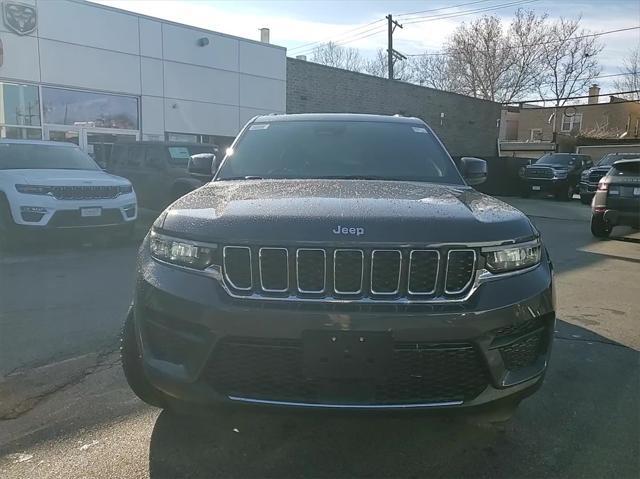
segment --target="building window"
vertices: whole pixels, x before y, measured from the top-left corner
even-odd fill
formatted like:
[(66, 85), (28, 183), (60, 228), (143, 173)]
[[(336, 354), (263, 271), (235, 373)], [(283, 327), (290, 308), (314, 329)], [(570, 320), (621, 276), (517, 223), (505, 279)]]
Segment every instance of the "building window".
[(37, 86), (21, 84), (6, 83), (0, 82), (0, 138), (21, 139), (42, 139), (39, 94)]
[(562, 132), (580, 131), (582, 123), (582, 113), (576, 113), (570, 116), (563, 115), (563, 119), (561, 129)]
[(69, 125), (92, 128), (94, 127), (107, 128), (137, 130), (139, 126), (138, 99), (133, 97), (92, 92), (42, 87), (44, 120), (46, 124)]
[(543, 133), (542, 129), (538, 128), (536, 128), (530, 130), (530, 141), (541, 141), (543, 138)]

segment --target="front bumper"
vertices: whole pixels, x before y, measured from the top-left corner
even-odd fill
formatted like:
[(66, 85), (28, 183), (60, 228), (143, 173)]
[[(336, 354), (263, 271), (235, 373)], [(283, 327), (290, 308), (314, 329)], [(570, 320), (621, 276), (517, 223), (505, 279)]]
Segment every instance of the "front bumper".
[(559, 191), (569, 185), (569, 179), (539, 179), (525, 178), (525, 187), (532, 193), (537, 193), (546, 192), (546, 193)]
[[(117, 227), (133, 223), (137, 218), (137, 201), (135, 193), (124, 194), (112, 199), (72, 200), (60, 200), (44, 195), (37, 195), (17, 194), (10, 201), (11, 214), (15, 225), (22, 230), (59, 230), (63, 229)], [(100, 214), (96, 216), (84, 216), (82, 211), (99, 210)]]
[[(134, 304), (134, 315), (145, 372), (153, 385), (172, 398), (199, 404), (222, 402), (301, 407), (348, 409), (401, 409), (456, 408), (480, 405), (509, 397), (526, 395), (539, 387), (547, 367), (554, 330), (555, 312), (551, 266), (545, 254), (541, 265), (532, 271), (501, 280), (484, 283), (465, 304), (363, 305), (348, 303), (343, 305), (280, 303), (234, 299), (228, 296), (216, 279), (184, 271), (152, 260), (148, 255), (144, 243), (141, 252), (138, 281)], [(314, 378), (305, 373), (305, 337), (309, 331), (327, 333), (328, 337), (355, 334), (364, 338), (377, 334), (390, 334), (393, 343), (392, 366), (385, 378)]]

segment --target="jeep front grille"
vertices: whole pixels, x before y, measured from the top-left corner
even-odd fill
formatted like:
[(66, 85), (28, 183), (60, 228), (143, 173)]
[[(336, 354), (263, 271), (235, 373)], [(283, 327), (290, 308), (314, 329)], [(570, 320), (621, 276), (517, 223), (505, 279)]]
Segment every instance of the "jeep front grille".
[(588, 178), (588, 182), (597, 184), (607, 173), (608, 172), (602, 171), (594, 171), (589, 174)]
[(79, 200), (102, 199), (111, 199), (115, 198), (119, 195), (120, 191), (118, 186), (55, 186), (50, 189), (53, 196), (59, 200)]
[(223, 248), (223, 277), (228, 290), (235, 296), (290, 299), (300, 298), (319, 299), (323, 298), (389, 300), (405, 298), (410, 300), (453, 299), (463, 298), (472, 287), (477, 267), (477, 252), (470, 248), (412, 249), (354, 248), (320, 248), (308, 247), (294, 248), (267, 246), (242, 246), (228, 245)]

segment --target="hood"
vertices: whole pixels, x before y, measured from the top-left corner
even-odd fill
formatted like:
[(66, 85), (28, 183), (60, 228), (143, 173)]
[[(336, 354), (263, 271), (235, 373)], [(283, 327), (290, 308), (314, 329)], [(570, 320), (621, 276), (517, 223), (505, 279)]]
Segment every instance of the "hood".
[(203, 241), (287, 244), (294, 242), (317, 242), (371, 244), (391, 243), (398, 244), (412, 244), (445, 242), (465, 243), (507, 240), (530, 237), (534, 234), (533, 227), (524, 214), (503, 202), (480, 193), (469, 187), (410, 182), (336, 180), (245, 180), (212, 182), (178, 200), (168, 210), (161, 228), (168, 233)]
[(0, 170), (0, 175), (15, 181), (17, 183), (36, 185), (57, 186), (113, 186), (129, 184), (128, 180), (105, 172), (101, 170), (76, 170), (54, 169), (12, 169), (8, 170)]

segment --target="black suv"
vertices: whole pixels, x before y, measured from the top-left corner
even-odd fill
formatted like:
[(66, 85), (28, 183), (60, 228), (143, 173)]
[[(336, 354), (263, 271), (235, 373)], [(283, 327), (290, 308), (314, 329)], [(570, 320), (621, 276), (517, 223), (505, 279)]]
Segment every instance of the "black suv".
[(608, 238), (614, 226), (623, 225), (640, 228), (640, 159), (633, 160), (622, 160), (616, 161), (606, 175), (600, 181), (592, 205), (592, 211), (591, 230), (593, 235), (600, 238)]
[(553, 153), (544, 155), (531, 165), (527, 166), (521, 170), (521, 177), (525, 183), (522, 196), (526, 197), (536, 193), (553, 193), (556, 199), (568, 201), (572, 199), (574, 194), (578, 192), (578, 184), (580, 180), (582, 171), (592, 166), (591, 156), (571, 153)]
[(146, 402), (163, 407), (219, 402), (296, 407), (372, 410), (454, 408), (492, 404), (489, 409), (512, 410), (519, 401), (541, 385), (549, 357), (555, 319), (552, 266), (537, 230), (523, 213), (470, 187), (486, 178), (486, 162), (473, 158), (462, 158), (459, 171), (434, 132), (417, 118), (340, 114), (305, 114), (255, 117), (237, 137), (212, 182), (184, 196), (159, 216), (140, 248), (136, 292), (122, 338), (122, 363), (130, 386)]
[(186, 172), (190, 156), (197, 154), (215, 154), (219, 151), (216, 145), (208, 144), (195, 144), (176, 142), (143, 141), (117, 143), (113, 145), (107, 168), (109, 172), (126, 178), (131, 181), (138, 197), (139, 206), (154, 210), (161, 210), (176, 199), (201, 186), (205, 182)]
[(579, 185), (580, 187), (580, 197), (583, 204), (590, 204), (597, 189), (600, 179), (605, 176), (613, 164), (619, 160), (640, 158), (640, 153), (628, 153), (610, 153), (604, 156), (590, 168), (583, 171), (581, 177)]

